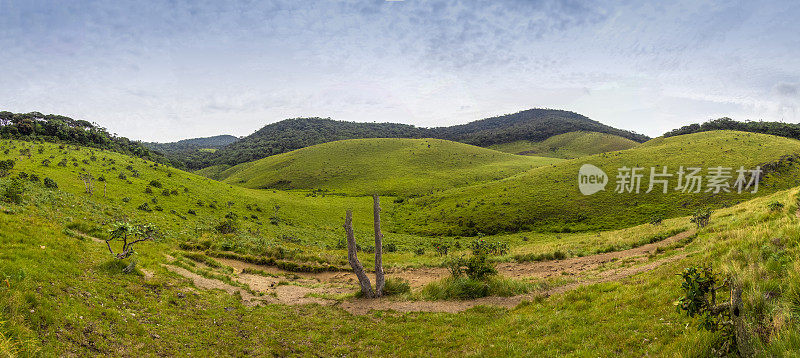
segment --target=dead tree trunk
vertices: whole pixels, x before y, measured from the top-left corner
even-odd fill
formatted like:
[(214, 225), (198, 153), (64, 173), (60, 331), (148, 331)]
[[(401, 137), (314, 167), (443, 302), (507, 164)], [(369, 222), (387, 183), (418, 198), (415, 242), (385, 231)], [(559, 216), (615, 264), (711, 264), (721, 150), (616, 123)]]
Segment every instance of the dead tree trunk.
[(380, 211), (381, 211), (378, 194), (373, 194), (374, 218), (374, 225), (375, 247), (375, 268), (376, 282), (375, 293), (378, 297), (382, 296), (385, 283), (385, 279), (382, 264), (382, 239), (383, 237), (380, 225)]
[(357, 258), (357, 249), (352, 226), (352, 210), (347, 210), (344, 227), (345, 228), (348, 246), (348, 259), (350, 264), (360, 283), (362, 295), (367, 298), (374, 298), (375, 295), (372, 289), (370, 280), (365, 273), (362, 265)]

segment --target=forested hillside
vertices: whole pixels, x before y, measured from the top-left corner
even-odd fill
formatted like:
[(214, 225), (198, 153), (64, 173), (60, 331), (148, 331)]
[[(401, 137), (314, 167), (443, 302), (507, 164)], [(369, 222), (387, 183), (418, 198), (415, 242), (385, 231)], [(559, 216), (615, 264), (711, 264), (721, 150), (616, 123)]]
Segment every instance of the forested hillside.
[(536, 141), (541, 141), (555, 135), (571, 132), (580, 131), (597, 132), (611, 134), (636, 141), (641, 143), (651, 138), (644, 135), (611, 127), (574, 112), (550, 109), (531, 109), (515, 113), (474, 121), (466, 124), (447, 127), (440, 127), (431, 129), (432, 137), (451, 140), (479, 146), (487, 146), (521, 140)]
[(111, 134), (104, 128), (84, 120), (76, 120), (66, 116), (50, 114), (46, 115), (39, 112), (21, 113), (14, 113), (6, 111), (0, 111), (0, 138), (12, 139), (37, 140), (78, 145), (110, 150), (164, 163), (166, 159), (162, 156), (151, 151), (140, 142), (131, 140)]
[(222, 147), (238, 141), (237, 137), (230, 135), (216, 135), (218, 136), (187, 139), (168, 143), (144, 142), (143, 145), (162, 154), (176, 166), (184, 168), (186, 162), (192, 162), (201, 161), (211, 153)]
[(646, 136), (608, 126), (576, 113), (562, 110), (542, 109), (532, 109), (516, 113), (479, 120), (467, 124), (448, 127), (423, 128), (410, 125), (389, 123), (365, 123), (338, 121), (327, 118), (303, 118), (289, 119), (266, 126), (246, 137), (213, 153), (202, 153), (183, 158), (187, 168), (196, 169), (217, 165), (234, 165), (322, 143), (348, 139), (381, 138), (431, 138), (451, 140), (483, 147), (523, 140), (538, 142), (556, 135), (576, 131), (597, 132), (615, 135), (638, 142), (643, 142), (650, 139)]
[(691, 124), (671, 131), (664, 134), (664, 137), (668, 137), (714, 130), (732, 130), (749, 132), (767, 134), (795, 139), (800, 139), (800, 124), (779, 122), (750, 121), (740, 122), (727, 117), (723, 117), (700, 124)]

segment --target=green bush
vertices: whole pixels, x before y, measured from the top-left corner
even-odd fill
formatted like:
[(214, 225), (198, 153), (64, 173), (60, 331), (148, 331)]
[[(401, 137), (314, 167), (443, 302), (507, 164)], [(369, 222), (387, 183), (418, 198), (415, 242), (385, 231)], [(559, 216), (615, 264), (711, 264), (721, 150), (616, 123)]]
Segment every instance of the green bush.
[(422, 291), (422, 295), (425, 299), (434, 300), (464, 300), (473, 299), (490, 296), (512, 296), (527, 293), (531, 291), (532, 285), (523, 282), (501, 277), (494, 277), (484, 280), (479, 280), (466, 277), (448, 277), (439, 281), (431, 283), (425, 286)]
[(162, 188), (162, 184), (158, 181), (157, 180), (153, 180), (148, 184), (151, 186), (157, 188)]
[(0, 170), (3, 170), (8, 171), (12, 170), (15, 164), (14, 160), (10, 159), (6, 159), (8, 160), (0, 160)]
[(784, 206), (784, 204), (780, 202), (775, 201), (768, 204), (768, 208), (772, 211), (774, 212), (783, 210)]
[(22, 194), (25, 192), (26, 188), (23, 180), (19, 178), (13, 178), (6, 183), (2, 188), (2, 191), (0, 191), (0, 200), (9, 203), (16, 204), (20, 204), (22, 201)]
[(143, 211), (147, 212), (151, 212), (152, 210), (147, 202), (144, 203), (137, 207), (137, 209)]
[(383, 293), (384, 296), (388, 296), (409, 293), (411, 290), (410, 284), (406, 281), (400, 278), (390, 277), (386, 279), (384, 288)]
[(713, 211), (709, 209), (698, 209), (692, 214), (691, 222), (696, 224), (697, 228), (702, 228), (708, 225), (710, 221), (710, 217)]
[(44, 186), (47, 188), (53, 189), (57, 189), (58, 187), (57, 183), (52, 179), (48, 177), (45, 177), (43, 181)]

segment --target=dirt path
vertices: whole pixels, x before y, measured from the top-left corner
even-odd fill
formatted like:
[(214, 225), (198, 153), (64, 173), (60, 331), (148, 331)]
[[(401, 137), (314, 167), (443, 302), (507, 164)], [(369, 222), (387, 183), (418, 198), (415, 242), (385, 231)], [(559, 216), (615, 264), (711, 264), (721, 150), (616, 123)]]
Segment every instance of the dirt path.
[(354, 315), (363, 315), (373, 311), (379, 311), (392, 310), (400, 312), (433, 312), (456, 313), (481, 305), (488, 305), (513, 308), (525, 301), (531, 301), (538, 297), (563, 293), (583, 286), (606, 282), (615, 281), (637, 274), (650, 271), (662, 265), (685, 258), (687, 254), (683, 252), (677, 255), (654, 261), (644, 265), (624, 268), (602, 272), (599, 278), (578, 281), (543, 291), (539, 291), (523, 295), (508, 297), (486, 297), (472, 300), (458, 301), (395, 301), (390, 298), (349, 300), (341, 302), (338, 306)]
[[(676, 255), (647, 262), (650, 254), (655, 253), (657, 249), (669, 246), (692, 235), (694, 231), (687, 231), (658, 242), (627, 250), (554, 261), (517, 263), (501, 263), (497, 265), (498, 273), (511, 278), (545, 278), (568, 276), (575, 280), (568, 284), (528, 294), (510, 297), (489, 297), (465, 301), (401, 301), (391, 298), (367, 299), (348, 299), (341, 302), (324, 297), (350, 294), (356, 290), (357, 285), (354, 275), (348, 272), (296, 273), (283, 271), (277, 268), (257, 265), (229, 259), (217, 258), (218, 263), (234, 268), (234, 279), (249, 286), (253, 290), (270, 294), (271, 299), (264, 301), (269, 303), (335, 305), (355, 314), (365, 314), (373, 310), (393, 310), (401, 312), (458, 312), (480, 305), (491, 305), (512, 308), (524, 301), (538, 297), (562, 293), (586, 285), (619, 280), (640, 273), (652, 270), (662, 265), (684, 258), (686, 255), (680, 247)], [(411, 268), (387, 272), (387, 276), (402, 278), (410, 282), (412, 288), (419, 289), (428, 283), (445, 278), (449, 273), (445, 268)], [(244, 291), (216, 280), (211, 280), (182, 269), (170, 269), (180, 275), (191, 274), (196, 286), (204, 288), (218, 288), (231, 292)], [(268, 273), (264, 275), (245, 273), (245, 269), (259, 270)]]
[(273, 303), (269, 296), (257, 297), (243, 289), (223, 282), (215, 279), (210, 279), (194, 273), (183, 268), (165, 264), (164, 267), (168, 269), (168, 270), (191, 280), (196, 287), (208, 289), (219, 289), (231, 294), (236, 294), (237, 292), (241, 295), (244, 305), (252, 306), (262, 302)]
[[(618, 280), (654, 269), (662, 265), (682, 259), (687, 255), (682, 248), (676, 249), (679, 254), (647, 262), (648, 256), (660, 248), (664, 248), (688, 237), (695, 232), (690, 230), (657, 242), (626, 250), (554, 261), (515, 263), (499, 263), (496, 267), (501, 275), (511, 278), (545, 278), (571, 276), (575, 280), (564, 285), (523, 295), (508, 297), (491, 297), (462, 301), (402, 301), (390, 298), (336, 300), (336, 296), (343, 297), (356, 291), (357, 283), (354, 274), (347, 272), (298, 273), (284, 271), (277, 268), (252, 264), (230, 259), (216, 258), (217, 262), (235, 269), (231, 279), (246, 285), (253, 291), (264, 293), (264, 296), (256, 296), (244, 289), (216, 279), (211, 279), (177, 266), (166, 264), (161, 265), (170, 271), (191, 280), (196, 287), (207, 289), (219, 289), (231, 294), (240, 294), (244, 303), (250, 306), (267, 303), (274, 303), (294, 305), (307, 304), (335, 305), (353, 314), (362, 315), (374, 310), (392, 310), (400, 312), (459, 312), (481, 305), (491, 305), (512, 308), (524, 301), (529, 301), (538, 297), (558, 294), (587, 285)], [(387, 271), (387, 276), (401, 278), (409, 282), (413, 289), (419, 289), (429, 283), (448, 276), (449, 272), (443, 268), (410, 268)], [(76, 231), (80, 236), (105, 245), (103, 240)], [(245, 269), (264, 271), (266, 275), (245, 273)], [(146, 279), (152, 278), (152, 272), (144, 270)], [(174, 257), (164, 254), (169, 262), (175, 261)]]

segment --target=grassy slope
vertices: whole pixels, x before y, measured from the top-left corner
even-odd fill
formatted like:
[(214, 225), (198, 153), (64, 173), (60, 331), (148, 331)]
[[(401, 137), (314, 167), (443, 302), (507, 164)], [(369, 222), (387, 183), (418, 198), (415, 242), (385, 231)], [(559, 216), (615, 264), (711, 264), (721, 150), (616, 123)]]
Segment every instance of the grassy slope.
[(383, 195), (414, 195), (504, 178), (532, 168), (559, 162), (555, 159), (517, 156), (460, 143), (434, 139), (356, 139), (326, 143), (238, 165), (224, 171), (217, 176), (226, 182), (250, 188), (321, 189), (356, 195), (368, 195), (376, 192)]
[[(732, 204), (799, 184), (796, 166), (788, 173), (765, 176), (758, 194), (715, 194), (710, 193), (686, 194), (670, 190), (666, 195), (657, 190), (646, 194), (650, 166), (667, 166), (672, 174), (681, 166), (698, 166), (704, 168), (720, 166), (753, 168), (757, 165), (776, 160), (782, 155), (800, 153), (800, 141), (773, 136), (740, 132), (717, 131), (653, 140), (633, 149), (596, 155), (538, 168), (503, 180), (451, 190), (410, 200), (395, 212), (396, 229), (432, 235), (472, 234), (476, 232), (493, 233), (507, 231), (529, 230), (569, 231), (632, 226), (646, 222), (656, 214), (671, 216), (686, 215), (697, 207)], [(584, 196), (578, 190), (577, 179), (579, 167), (586, 163), (597, 165), (609, 175), (609, 182), (605, 190), (590, 196)], [(642, 193), (614, 193), (617, 167), (645, 167), (646, 176), (642, 181)], [(677, 185), (677, 179), (673, 177), (672, 186)]]
[(517, 154), (570, 159), (596, 154), (633, 148), (640, 144), (629, 139), (614, 135), (595, 132), (571, 132), (554, 136), (540, 142), (534, 142), (525, 140), (490, 146), (489, 148), (509, 153)]
[[(765, 327), (770, 343), (761, 348), (770, 356), (798, 349), (800, 342), (798, 323), (800, 308), (800, 267), (790, 258), (798, 256), (797, 189), (715, 212), (710, 224), (686, 249), (694, 253), (690, 258), (620, 282), (600, 284), (537, 300), (510, 310), (480, 307), (460, 314), (415, 313), (411, 314), (374, 313), (360, 318), (337, 309), (317, 306), (290, 307), (277, 305), (253, 308), (242, 306), (236, 297), (217, 291), (197, 290), (159, 265), (170, 245), (162, 242), (139, 247), (139, 265), (155, 272), (155, 279), (119, 274), (119, 267), (112, 265), (102, 245), (66, 236), (60, 222), (81, 211), (75, 206), (86, 198), (34, 190), (27, 205), (6, 207), (0, 215), (0, 278), (9, 280), (0, 287), (0, 334), (8, 340), (10, 349), (22, 351), (23, 355), (200, 355), (211, 350), (220, 355), (350, 355), (354, 354), (391, 355), (472, 355), (495, 356), (523, 355), (620, 356), (664, 355), (709, 356), (714, 335), (698, 330), (691, 320), (676, 312), (671, 303), (679, 297), (676, 273), (687, 264), (712, 262), (723, 272), (736, 275), (745, 285), (745, 302), (751, 327)], [(771, 212), (766, 205), (774, 200), (786, 204), (785, 210)], [(685, 226), (687, 219), (666, 222), (663, 229)]]
[[(23, 170), (48, 175), (58, 180), (62, 190), (51, 191), (31, 184), (23, 206), (3, 204), (0, 214), (0, 323), (0, 353), (21, 349), (23, 355), (202, 355), (210, 350), (222, 355), (398, 355), (475, 355), (494, 356), (527, 355), (619, 356), (668, 355), (709, 356), (713, 335), (698, 330), (691, 320), (677, 313), (671, 303), (679, 297), (676, 273), (691, 263), (711, 263), (728, 274), (734, 274), (746, 284), (745, 300), (752, 327), (761, 327), (771, 339), (763, 349), (771, 356), (800, 348), (800, 276), (797, 261), (800, 224), (796, 216), (798, 191), (782, 192), (715, 212), (709, 226), (686, 249), (695, 254), (681, 261), (620, 282), (601, 284), (546, 298), (509, 310), (480, 307), (457, 315), (424, 313), (408, 314), (377, 313), (357, 318), (335, 308), (270, 306), (254, 308), (242, 307), (237, 298), (221, 292), (192, 289), (190, 284), (162, 268), (163, 254), (175, 248), (175, 241), (196, 235), (188, 226), (201, 225), (200, 219), (176, 219), (166, 212), (143, 213), (119, 202), (118, 195), (129, 195), (137, 200), (149, 197), (131, 189), (143, 183), (133, 179), (134, 184), (112, 183), (118, 189), (113, 200), (85, 196), (74, 174), (62, 168), (44, 168), (15, 156)], [(119, 215), (129, 215), (132, 220), (154, 221), (171, 229), (168, 240), (139, 246), (139, 265), (155, 273), (155, 278), (149, 281), (138, 275), (121, 275), (102, 245), (65, 235), (64, 224), (86, 220), (97, 225)], [(131, 159), (144, 177), (161, 175), (160, 180), (190, 187), (190, 193), (207, 187), (215, 197), (259, 201), (258, 192), (223, 185), (175, 170), (171, 178), (143, 162)], [(535, 236), (514, 250), (523, 253), (547, 251), (553, 249), (591, 251), (609, 244), (607, 240), (626, 241), (606, 234), (563, 234), (563, 244), (554, 243), (551, 236)], [(325, 198), (266, 192), (263, 200), (284, 200), (291, 211), (311, 211), (293, 219), (324, 220), (324, 212), (312, 205)], [(687, 226), (688, 218), (667, 220), (662, 228), (648, 225), (622, 231), (618, 235), (643, 235)], [(785, 204), (783, 211), (769, 211), (767, 204), (776, 200)], [(344, 198), (334, 198), (319, 205), (338, 207)], [(88, 157), (89, 150), (68, 151), (67, 156)], [(44, 157), (61, 151), (46, 143)], [(312, 235), (323, 233), (304, 221), (294, 225), (307, 225)], [(504, 235), (504, 239), (520, 241), (522, 234)], [(21, 142), (3, 142), (0, 147), (23, 146)], [(79, 165), (93, 171), (99, 164), (83, 164)], [(218, 214), (215, 210), (201, 211), (211, 218)], [(105, 152), (97, 158), (116, 156)], [(34, 149), (33, 163), (40, 162)], [(191, 207), (191, 201), (180, 202)]]

